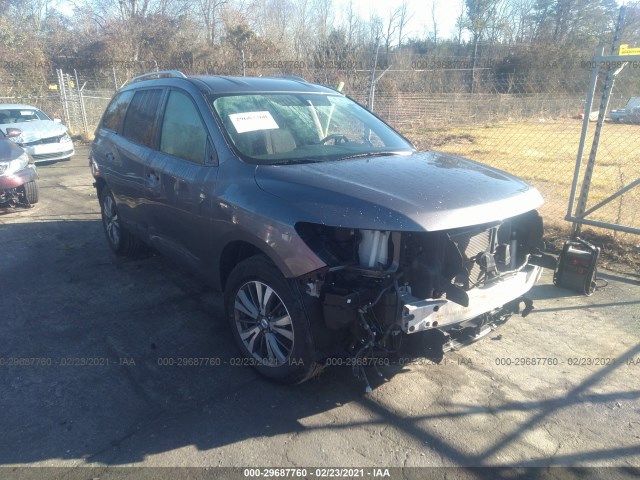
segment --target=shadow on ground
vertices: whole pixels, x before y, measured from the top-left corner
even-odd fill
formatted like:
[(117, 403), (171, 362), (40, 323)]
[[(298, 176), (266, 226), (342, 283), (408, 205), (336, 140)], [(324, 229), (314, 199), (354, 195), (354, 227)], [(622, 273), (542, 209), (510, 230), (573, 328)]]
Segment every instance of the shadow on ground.
[[(0, 357), (5, 363), (0, 370), (0, 424), (4, 432), (0, 444), (0, 464), (25, 464), (63, 459), (110, 465), (137, 463), (151, 456), (191, 446), (199, 451), (234, 445), (253, 439), (270, 441), (284, 434), (288, 439), (304, 431), (331, 432), (346, 435), (363, 426), (380, 430), (389, 427), (436, 453), (446, 465), (483, 465), (486, 459), (502, 451), (557, 412), (579, 404), (594, 405), (640, 398), (637, 386), (621, 392), (593, 393), (590, 388), (606, 379), (620, 364), (603, 366), (566, 394), (541, 401), (501, 402), (489, 408), (473, 402), (453, 404), (447, 413), (411, 415), (391, 407), (375, 392), (367, 396), (348, 368), (333, 368), (308, 383), (293, 387), (279, 386), (259, 378), (249, 367), (237, 366), (239, 356), (230, 333), (222, 319), (221, 297), (158, 255), (127, 261), (116, 260), (108, 253), (99, 221), (53, 221), (49, 222), (3, 225), (0, 230), (4, 282), (0, 305), (4, 320), (0, 324)], [(518, 428), (503, 435), (502, 440), (479, 450), (462, 451), (444, 436), (424, 426), (427, 420), (454, 420), (489, 414), (496, 416), (517, 412), (528, 414)], [(523, 464), (533, 466), (622, 459), (637, 454), (639, 447), (595, 447), (589, 450)], [(346, 405), (363, 412), (362, 419), (334, 423), (327, 421)], [(534, 298), (555, 298), (568, 293), (542, 286), (531, 292)], [(407, 369), (395, 366), (382, 371), (396, 383)], [(326, 416), (316, 427), (301, 421), (318, 415)], [(286, 451), (277, 453), (276, 463), (287, 462)], [(638, 344), (627, 352), (630, 357), (640, 355)], [(323, 463), (330, 463), (330, 457), (316, 457)], [(190, 359), (198, 359), (199, 365), (189, 365)]]

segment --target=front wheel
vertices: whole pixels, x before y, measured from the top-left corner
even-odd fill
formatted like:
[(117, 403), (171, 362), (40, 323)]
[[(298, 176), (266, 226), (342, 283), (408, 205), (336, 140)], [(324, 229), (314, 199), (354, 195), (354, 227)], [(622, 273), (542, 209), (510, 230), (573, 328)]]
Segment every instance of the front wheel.
[(314, 344), (306, 315), (303, 310), (301, 300), (290, 284), (268, 258), (261, 256), (254, 256), (239, 263), (230, 275), (226, 283), (225, 294), (226, 311), (233, 335), (245, 359), (241, 364), (253, 366), (264, 376), (283, 383), (291, 384), (303, 382), (316, 374), (321, 368), (314, 360)]
[(34, 204), (38, 203), (39, 199), (39, 188), (37, 182), (34, 180), (24, 184), (24, 192), (26, 200), (30, 204)]

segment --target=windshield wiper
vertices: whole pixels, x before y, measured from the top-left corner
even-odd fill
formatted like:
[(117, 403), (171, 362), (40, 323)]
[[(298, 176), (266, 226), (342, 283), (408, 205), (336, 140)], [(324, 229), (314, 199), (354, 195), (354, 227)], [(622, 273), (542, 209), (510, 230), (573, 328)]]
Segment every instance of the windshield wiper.
[(365, 158), (385, 156), (407, 156), (411, 154), (411, 152), (406, 153), (395, 151), (388, 152), (367, 152), (355, 154), (340, 158), (340, 160), (352, 159), (357, 158)]
[(289, 160), (280, 161), (276, 162), (270, 164), (273, 165), (285, 165), (302, 164), (317, 163), (322, 161), (323, 160), (311, 159), (291, 159)]

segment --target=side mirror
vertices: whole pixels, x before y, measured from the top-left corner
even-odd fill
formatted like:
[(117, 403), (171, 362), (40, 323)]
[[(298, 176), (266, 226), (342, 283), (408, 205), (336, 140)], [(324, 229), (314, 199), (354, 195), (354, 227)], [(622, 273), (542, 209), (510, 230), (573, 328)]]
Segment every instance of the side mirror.
[(55, 123), (61, 123), (61, 119), (57, 118), (54, 118), (53, 121)]
[(8, 138), (12, 138), (20, 136), (22, 134), (22, 130), (18, 128), (7, 128), (6, 133), (6, 135)]

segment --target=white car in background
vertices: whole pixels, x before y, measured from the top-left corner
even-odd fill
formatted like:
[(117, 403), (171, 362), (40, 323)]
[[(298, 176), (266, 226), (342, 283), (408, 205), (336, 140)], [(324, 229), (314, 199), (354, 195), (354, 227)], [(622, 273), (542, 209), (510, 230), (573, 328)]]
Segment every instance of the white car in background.
[(626, 107), (620, 109), (612, 110), (609, 115), (611, 120), (617, 123), (621, 122), (630, 123), (640, 123), (640, 97), (633, 97), (628, 100)]
[(35, 162), (55, 161), (68, 159), (74, 155), (74, 146), (66, 127), (57, 119), (52, 119), (36, 107), (22, 104), (0, 104), (0, 129), (9, 137), (12, 129), (20, 129), (22, 134), (10, 138), (29, 153)]

